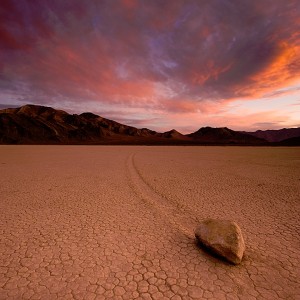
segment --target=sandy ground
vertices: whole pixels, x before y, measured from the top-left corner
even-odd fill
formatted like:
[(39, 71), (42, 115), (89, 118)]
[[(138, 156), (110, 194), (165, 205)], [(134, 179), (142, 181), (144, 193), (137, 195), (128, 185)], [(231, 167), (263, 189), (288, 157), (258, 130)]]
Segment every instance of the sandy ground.
[[(300, 278), (299, 274), (300, 248), (300, 148), (216, 147), (160, 147), (126, 146), (0, 146), (0, 234), (0, 299), (218, 299), (300, 299)], [(233, 219), (241, 226), (246, 244), (246, 253), (240, 266), (234, 266), (209, 255), (195, 245), (194, 230), (200, 220), (207, 217)]]

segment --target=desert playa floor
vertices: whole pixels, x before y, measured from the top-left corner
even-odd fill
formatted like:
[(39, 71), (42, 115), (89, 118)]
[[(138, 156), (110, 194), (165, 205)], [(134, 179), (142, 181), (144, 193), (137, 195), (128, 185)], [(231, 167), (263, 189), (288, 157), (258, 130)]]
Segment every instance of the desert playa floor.
[[(0, 146), (0, 234), (0, 299), (268, 299), (300, 299), (300, 275), (299, 271), (300, 251), (300, 148), (230, 147), (169, 147), (125, 146)], [(234, 266), (207, 254), (195, 245), (194, 230), (200, 220), (210, 217), (235, 220), (243, 230), (246, 246), (244, 259), (240, 265)]]

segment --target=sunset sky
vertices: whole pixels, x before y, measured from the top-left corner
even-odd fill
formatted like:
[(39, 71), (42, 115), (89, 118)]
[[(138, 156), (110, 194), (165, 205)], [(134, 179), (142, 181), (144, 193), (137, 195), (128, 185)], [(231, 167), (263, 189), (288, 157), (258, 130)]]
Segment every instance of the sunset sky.
[(49, 106), (72, 113), (90, 111), (107, 118), (140, 128), (145, 127), (163, 132), (174, 128), (183, 133), (189, 133), (203, 126), (222, 127), (226, 126), (235, 130), (275, 129), (300, 126), (300, 0), (95, 0), (0, 0), (0, 107), (19, 106), (29, 103)]

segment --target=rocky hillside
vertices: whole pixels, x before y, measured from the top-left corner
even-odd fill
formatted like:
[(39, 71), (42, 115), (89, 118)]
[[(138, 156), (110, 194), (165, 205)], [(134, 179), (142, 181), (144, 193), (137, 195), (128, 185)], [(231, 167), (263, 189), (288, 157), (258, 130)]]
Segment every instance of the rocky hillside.
[(19, 108), (5, 109), (0, 111), (0, 143), (35, 144), (35, 143), (56, 144), (80, 144), (89, 143), (114, 142), (116, 139), (121, 141), (123, 137), (148, 137), (155, 136), (156, 132), (146, 129), (139, 129), (121, 124), (101, 117), (92, 113), (83, 113), (79, 115), (73, 114), (69, 114), (64, 111), (54, 109), (50, 107), (31, 105), (26, 105)]
[(64, 111), (42, 106), (32, 105), (26, 105), (21, 107), (5, 109), (0, 110), (0, 143), (3, 144), (161, 144), (188, 145), (209, 144), (207, 145), (216, 144), (259, 145), (266, 143), (263, 139), (257, 138), (245, 133), (237, 132), (226, 128), (218, 128), (204, 127), (193, 133), (186, 135), (180, 133), (174, 129), (164, 133), (160, 133), (144, 128), (140, 129), (130, 126), (124, 125), (89, 112), (78, 114), (70, 114)]

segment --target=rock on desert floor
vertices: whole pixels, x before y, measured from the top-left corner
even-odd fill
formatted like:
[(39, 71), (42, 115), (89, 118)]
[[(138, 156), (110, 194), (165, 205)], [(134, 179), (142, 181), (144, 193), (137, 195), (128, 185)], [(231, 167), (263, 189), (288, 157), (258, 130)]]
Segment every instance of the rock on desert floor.
[[(230, 147), (164, 147), (130, 146), (0, 146), (0, 234), (0, 299), (216, 299), (300, 299), (299, 263), (300, 259), (300, 199), (300, 148)], [(240, 265), (234, 266), (209, 255), (197, 247), (194, 236), (194, 230), (202, 219), (217, 218), (235, 220), (242, 230), (246, 246), (244, 257)]]

